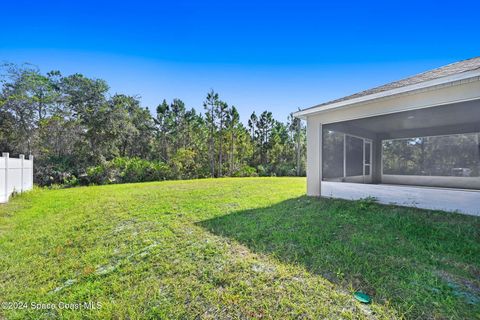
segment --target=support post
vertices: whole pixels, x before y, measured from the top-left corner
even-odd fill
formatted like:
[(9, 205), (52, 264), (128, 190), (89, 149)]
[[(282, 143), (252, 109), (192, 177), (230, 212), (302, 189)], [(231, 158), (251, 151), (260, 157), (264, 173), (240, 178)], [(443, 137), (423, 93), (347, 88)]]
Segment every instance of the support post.
[(2, 153), (2, 157), (4, 157), (5, 161), (5, 202), (8, 202), (9, 194), (8, 186), (9, 186), (8, 178), (9, 172), (8, 163), (9, 157), (9, 153), (4, 153), (6, 152)]
[(347, 167), (347, 162), (346, 155), (347, 157), (346, 148), (346, 134), (343, 134), (343, 176), (344, 180), (341, 182), (345, 182), (347, 174), (346, 175)]
[(22, 154), (20, 154), (19, 157), (21, 161), (21, 181), (20, 192), (23, 192), (24, 190), (24, 162), (25, 156)]
[(312, 196), (321, 196), (322, 165), (322, 126), (318, 119), (307, 118), (307, 195)]
[(319, 196), (321, 196), (321, 185), (323, 178), (323, 126), (320, 122), (319, 127)]
[(377, 137), (373, 142), (372, 148), (373, 156), (371, 167), (372, 171), (372, 177), (373, 183), (378, 184), (382, 183), (382, 160), (383, 162), (382, 155), (382, 142), (383, 140), (379, 137)]

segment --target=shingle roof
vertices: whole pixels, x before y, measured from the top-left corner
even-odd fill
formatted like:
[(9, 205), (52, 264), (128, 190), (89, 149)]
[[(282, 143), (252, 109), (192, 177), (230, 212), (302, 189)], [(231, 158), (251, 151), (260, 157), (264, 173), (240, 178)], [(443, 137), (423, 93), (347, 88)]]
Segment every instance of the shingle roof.
[[(317, 105), (312, 108), (315, 108), (330, 104), (353, 99), (369, 95), (416, 84), (423, 82), (469, 71), (480, 69), (480, 56), (477, 57), (457, 62), (450, 64), (428, 71), (403, 79), (357, 93), (341, 98), (337, 99)], [(306, 108), (305, 110), (312, 109), (310, 108)]]

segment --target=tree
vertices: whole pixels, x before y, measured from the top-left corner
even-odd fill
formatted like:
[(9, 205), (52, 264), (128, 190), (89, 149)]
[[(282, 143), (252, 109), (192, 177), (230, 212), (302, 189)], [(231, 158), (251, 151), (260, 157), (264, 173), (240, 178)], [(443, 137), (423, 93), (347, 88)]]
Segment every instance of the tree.
[(289, 129), (291, 133), (291, 138), (294, 142), (295, 141), (296, 171), (296, 175), (299, 176), (301, 175), (301, 165), (302, 161), (301, 157), (302, 153), (302, 124), (301, 119), (297, 118), (294, 117), (292, 113), (289, 116)]
[[(81, 181), (80, 183), (105, 183), (172, 178), (219, 177), (226, 175), (281, 175), (290, 174), (296, 165), (297, 174), (302, 173), (299, 163), (304, 163), (304, 130), (292, 117), (287, 125), (275, 120), (271, 112), (265, 110), (258, 118), (254, 111), (248, 120), (248, 128), (242, 124), (238, 110), (220, 99), (218, 94), (211, 89), (203, 103), (205, 114), (198, 113), (194, 108), (188, 109), (182, 100), (176, 98), (170, 103), (164, 100), (157, 106), (155, 117), (151, 114), (149, 109), (142, 107), (139, 98), (119, 93), (110, 96), (108, 84), (104, 80), (88, 78), (81, 74), (63, 76), (58, 70), (43, 74), (35, 67), (28, 65), (17, 66), (10, 64), (3, 67), (3, 75), (0, 79), (0, 148), (11, 153), (32, 153), (36, 159), (35, 181), (43, 185)], [(465, 155), (462, 163), (469, 163), (470, 155)], [(432, 157), (425, 157), (427, 163)]]
[(222, 177), (223, 173), (223, 158), (224, 150), (223, 150), (225, 135), (224, 137), (225, 131), (225, 125), (227, 114), (228, 108), (228, 104), (222, 101), (219, 101), (215, 110), (216, 112), (216, 116), (218, 120), (218, 139), (219, 144), (218, 151), (218, 177)]
[(93, 161), (93, 163), (99, 163), (112, 148), (111, 144), (107, 139), (111, 134), (105, 130), (105, 123), (108, 119), (108, 109), (106, 95), (109, 88), (106, 82), (102, 80), (87, 78), (80, 74), (75, 74), (61, 79), (60, 84), (60, 89), (62, 92), (62, 100), (65, 110), (70, 112), (72, 117), (76, 118), (79, 124), (82, 128), (81, 132), (88, 144), (88, 148), (82, 148), (85, 153), (81, 156), (87, 157), (86, 161)]
[(22, 145), (20, 152), (29, 154), (33, 152), (32, 140), (35, 135), (35, 131), (38, 127), (40, 122), (50, 113), (57, 98), (57, 93), (51, 79), (47, 76), (41, 75), (37, 69), (29, 65), (25, 65), (20, 67), (12, 64), (7, 64), (2, 67), (7, 72), (3, 76), (11, 81), (3, 81), (1, 100), (0, 98), (2, 109), (8, 117), (13, 118), (13, 127), (15, 134), (15, 139), (18, 144)]
[(7, 110), (0, 108), (0, 149), (4, 152), (8, 152), (12, 153), (15, 149), (18, 144), (16, 132), (16, 121), (13, 115)]
[(164, 98), (162, 104), (158, 105), (156, 111), (157, 113), (155, 121), (156, 126), (158, 134), (158, 138), (160, 141), (160, 145), (159, 152), (160, 158), (164, 161), (168, 161), (169, 157), (168, 156), (168, 146), (169, 144), (167, 140), (169, 130), (171, 121), (170, 116), (170, 109), (168, 104)]
[(257, 129), (258, 118), (255, 112), (256, 111), (253, 111), (248, 121), (248, 127), (249, 125), (251, 139), (253, 150), (253, 157), (252, 162), (255, 163), (255, 146), (257, 142), (257, 138), (256, 133), (258, 132)]
[(230, 136), (230, 148), (229, 163), (230, 161), (229, 170), (229, 175), (233, 174), (235, 170), (235, 151), (236, 145), (235, 145), (237, 137), (240, 133), (242, 129), (240, 125), (240, 117), (238, 112), (234, 105), (228, 110), (227, 117), (227, 124), (226, 126)]
[(118, 155), (122, 156), (148, 158), (151, 150), (151, 141), (153, 138), (154, 126), (154, 122), (148, 109), (141, 108), (139, 100), (134, 97), (120, 94), (115, 94), (108, 102), (110, 108), (106, 111), (110, 113), (106, 122), (110, 129), (110, 134), (115, 133), (110, 139), (111, 144), (115, 141), (118, 146)]
[(269, 141), (270, 135), (274, 122), (274, 120), (271, 112), (265, 110), (260, 116), (257, 123), (257, 133), (260, 146), (260, 164), (265, 165), (268, 161), (268, 157)]
[(209, 134), (208, 141), (209, 139), (209, 147), (208, 151), (210, 160), (211, 177), (215, 177), (215, 134), (217, 129), (216, 118), (216, 111), (220, 103), (219, 95), (212, 90), (207, 94), (206, 99), (203, 104), (206, 111), (206, 123), (208, 128)]
[(175, 154), (180, 147), (186, 148), (186, 137), (185, 104), (179, 99), (174, 99), (171, 105), (170, 104), (171, 116), (170, 130), (171, 136), (173, 149), (172, 153)]

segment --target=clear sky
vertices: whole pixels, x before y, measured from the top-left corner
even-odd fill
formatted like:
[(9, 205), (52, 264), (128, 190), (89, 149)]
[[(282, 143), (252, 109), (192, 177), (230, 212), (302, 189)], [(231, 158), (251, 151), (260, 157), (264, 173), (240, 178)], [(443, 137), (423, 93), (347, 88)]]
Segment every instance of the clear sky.
[(0, 61), (36, 64), (42, 71), (59, 70), (64, 74), (78, 72), (90, 77), (105, 79), (110, 85), (112, 94), (116, 92), (141, 96), (142, 104), (153, 109), (164, 99), (181, 98), (189, 106), (202, 111), (202, 101), (211, 88), (219, 92), (222, 99), (238, 107), (243, 121), (254, 111), (271, 110), (276, 118), (284, 121), (291, 112), (452, 62), (480, 55), (480, 1), (340, 1), (254, 1), (248, 0), (226, 1), (100, 1), (41, 1), (3, 0), (0, 7)]

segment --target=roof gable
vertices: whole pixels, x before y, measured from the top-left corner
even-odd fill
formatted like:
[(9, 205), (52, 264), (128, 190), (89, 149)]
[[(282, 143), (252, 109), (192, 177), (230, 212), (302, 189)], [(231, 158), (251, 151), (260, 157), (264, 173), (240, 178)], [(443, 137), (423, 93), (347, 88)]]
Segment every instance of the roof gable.
[(470, 71), (480, 70), (480, 57), (476, 57), (470, 59), (457, 62), (450, 64), (431, 70), (397, 81), (359, 92), (354, 94), (330, 101), (308, 108), (301, 110), (304, 111), (341, 102), (347, 102), (354, 99), (388, 91), (422, 83), (425, 82), (459, 74)]

